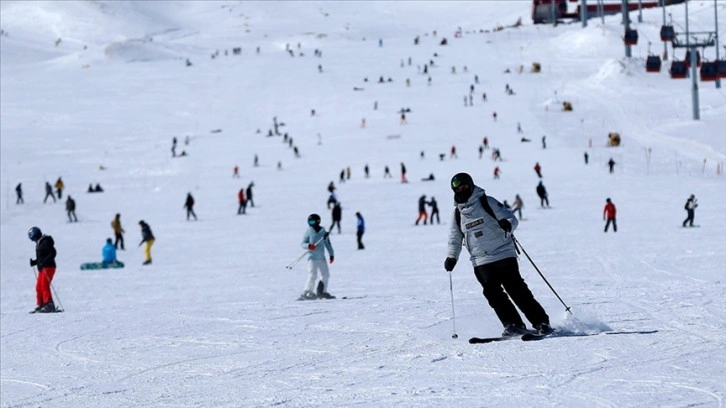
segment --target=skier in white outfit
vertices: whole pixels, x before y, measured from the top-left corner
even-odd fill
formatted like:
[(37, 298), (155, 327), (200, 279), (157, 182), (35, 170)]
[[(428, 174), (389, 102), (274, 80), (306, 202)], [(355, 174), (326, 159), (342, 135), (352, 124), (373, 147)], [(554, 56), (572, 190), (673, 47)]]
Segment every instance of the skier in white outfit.
[[(309, 250), (308, 263), (309, 276), (303, 293), (300, 297), (300, 300), (324, 299), (331, 299), (335, 297), (328, 293), (329, 269), (326, 262), (325, 249), (327, 249), (329, 256), (328, 260), (331, 265), (334, 261), (334, 253), (332, 245), (329, 239), (329, 233), (320, 225), (321, 219), (318, 214), (311, 214), (307, 221), (309, 226), (304, 235), (301, 244), (303, 248)], [(321, 278), (320, 282), (316, 285), (318, 272), (320, 272)]]

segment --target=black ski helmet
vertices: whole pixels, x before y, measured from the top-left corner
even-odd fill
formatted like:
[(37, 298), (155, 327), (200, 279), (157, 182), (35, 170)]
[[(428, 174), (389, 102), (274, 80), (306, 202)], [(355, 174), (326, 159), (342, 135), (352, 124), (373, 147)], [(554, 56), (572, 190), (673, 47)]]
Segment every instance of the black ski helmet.
[(28, 232), (28, 236), (30, 240), (36, 242), (42, 237), (42, 233), (40, 229), (35, 226), (30, 228)]
[[(450, 185), (454, 193), (454, 198), (457, 203), (463, 203), (467, 201), (473, 192), (474, 187), (474, 183), (470, 175), (462, 172), (463, 173), (458, 173), (452, 177)], [(468, 188), (461, 189), (462, 186), (468, 186)]]
[(321, 217), (317, 214), (313, 213), (308, 216), (307, 222), (309, 226), (319, 226), (321, 222)]

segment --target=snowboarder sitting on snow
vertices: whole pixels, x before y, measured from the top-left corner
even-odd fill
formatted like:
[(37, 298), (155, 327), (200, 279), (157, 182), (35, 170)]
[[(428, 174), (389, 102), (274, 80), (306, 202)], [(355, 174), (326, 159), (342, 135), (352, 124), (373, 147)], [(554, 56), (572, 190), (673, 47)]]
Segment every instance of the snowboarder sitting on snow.
[(116, 247), (114, 246), (112, 238), (107, 238), (106, 243), (102, 249), (102, 263), (106, 266), (110, 264), (116, 264), (118, 261), (116, 257)]
[(475, 275), (482, 287), (484, 295), (504, 327), (503, 337), (526, 333), (526, 327), (510, 298), (525, 315), (535, 329), (543, 335), (552, 332), (546, 312), (533, 296), (519, 272), (515, 244), (511, 233), (519, 224), (514, 214), (493, 197), (487, 196), (484, 190), (474, 184), (471, 176), (466, 173), (458, 173), (450, 181), (456, 205), (450, 228), (448, 243), (448, 253), (444, 265), (446, 271), (452, 272), (456, 264), (464, 241), (469, 252)]
[[(325, 256), (325, 248), (328, 252), (330, 265), (334, 262), (334, 253), (332, 245), (329, 239), (329, 233), (320, 225), (321, 219), (318, 214), (310, 214), (307, 220), (309, 226), (304, 235), (301, 244), (303, 248), (309, 251), (308, 262), (308, 270), (309, 274), (303, 294), (300, 296), (300, 300), (310, 300), (319, 298), (324, 299), (331, 299), (335, 297), (327, 293), (329, 277), (329, 271)], [(318, 271), (320, 272), (321, 279), (317, 287), (317, 292), (314, 292)]]
[(28, 232), (28, 236), (30, 240), (36, 243), (36, 259), (30, 259), (30, 267), (37, 266), (38, 272), (36, 287), (36, 296), (37, 306), (32, 313), (52, 313), (56, 311), (51, 290), (51, 282), (56, 271), (56, 267), (55, 258), (57, 253), (54, 247), (54, 241), (51, 236), (42, 234), (41, 230), (37, 227), (32, 227)]

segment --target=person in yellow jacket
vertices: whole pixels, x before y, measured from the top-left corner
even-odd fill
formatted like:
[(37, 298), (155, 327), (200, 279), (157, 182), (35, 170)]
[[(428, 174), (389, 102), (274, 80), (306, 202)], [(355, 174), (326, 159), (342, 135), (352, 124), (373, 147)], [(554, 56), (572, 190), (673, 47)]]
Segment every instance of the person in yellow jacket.
[(120, 215), (121, 214), (117, 213), (111, 223), (112, 228), (115, 236), (115, 240), (114, 245), (115, 249), (119, 249), (119, 243), (121, 250), (125, 250), (124, 245), (124, 241), (123, 234), (125, 232), (121, 225), (120, 220)]
[(59, 177), (54, 186), (56, 188), (58, 199), (61, 199), (62, 197), (62, 191), (64, 188), (64, 184), (61, 178)]
[(152, 263), (150, 250), (153, 244), (154, 244), (155, 238), (148, 224), (142, 220), (138, 222), (141, 227), (142, 239), (139, 246), (145, 242), (146, 244), (144, 250), (145, 256), (145, 260), (142, 265), (147, 265)]

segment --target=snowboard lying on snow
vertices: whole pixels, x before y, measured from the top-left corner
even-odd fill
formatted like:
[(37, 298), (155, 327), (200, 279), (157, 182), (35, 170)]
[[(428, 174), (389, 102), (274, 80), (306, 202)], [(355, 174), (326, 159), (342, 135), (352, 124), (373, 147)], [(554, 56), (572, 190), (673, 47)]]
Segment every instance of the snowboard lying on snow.
[(116, 268), (123, 268), (125, 263), (117, 261), (116, 262), (110, 263), (99, 262), (85, 263), (81, 264), (80, 269), (83, 270), (90, 270)]

